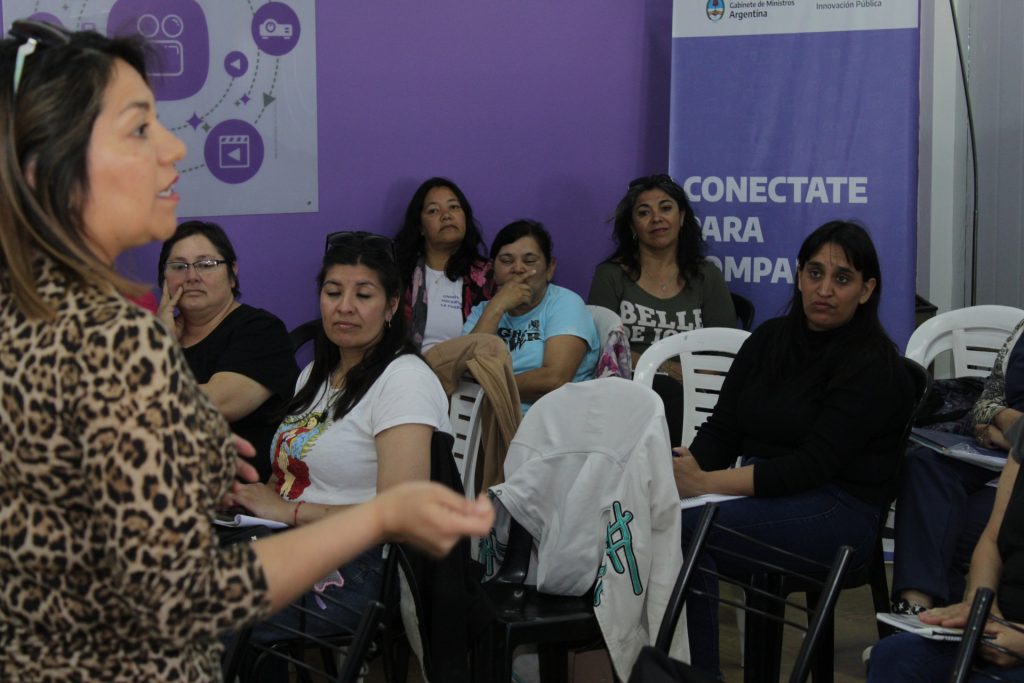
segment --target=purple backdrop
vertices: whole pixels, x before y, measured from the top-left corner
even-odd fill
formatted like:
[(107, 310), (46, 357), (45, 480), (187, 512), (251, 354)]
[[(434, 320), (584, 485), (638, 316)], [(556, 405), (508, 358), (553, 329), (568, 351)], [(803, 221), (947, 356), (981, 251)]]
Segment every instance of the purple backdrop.
[[(243, 301), (274, 311), (291, 327), (318, 314), (313, 281), (326, 232), (339, 229), (364, 229), (393, 234), (415, 185), (430, 175), (450, 176), (465, 189), (488, 239), (507, 222), (520, 217), (536, 217), (552, 229), (559, 266), (556, 281), (585, 295), (594, 266), (610, 249), (610, 225), (605, 222), (632, 177), (667, 168), (671, 40), (671, 4), (662, 0), (491, 0), (395, 0), (388, 2), (317, 2), (317, 50), (320, 213), (215, 217), (228, 231), (238, 251)], [(153, 283), (158, 246), (151, 245), (124, 256), (122, 267)]]
[[(709, 239), (709, 253), (722, 260), (730, 289), (751, 298), (756, 304), (758, 321), (780, 314), (793, 292), (792, 279), (785, 281), (779, 275), (786, 270), (796, 277), (794, 261), (803, 238), (824, 221), (855, 218), (869, 229), (879, 252), (883, 276), (882, 319), (892, 338), (903, 348), (913, 328), (915, 265), (918, 111), (918, 31), (913, 29), (719, 37), (677, 38), (673, 40), (673, 86), (670, 165), (674, 176), (699, 198), (705, 178), (733, 179), (811, 177), (837, 180), (835, 186), (824, 181), (828, 202), (794, 203), (795, 189), (784, 184), (775, 188), (787, 201), (710, 201), (705, 196), (693, 206), (704, 224), (706, 239), (713, 220), (721, 239)], [(855, 178), (854, 201), (850, 201), (847, 178)], [(713, 181), (706, 187), (715, 196), (720, 187)], [(800, 191), (805, 196), (811, 186), (806, 183)]]

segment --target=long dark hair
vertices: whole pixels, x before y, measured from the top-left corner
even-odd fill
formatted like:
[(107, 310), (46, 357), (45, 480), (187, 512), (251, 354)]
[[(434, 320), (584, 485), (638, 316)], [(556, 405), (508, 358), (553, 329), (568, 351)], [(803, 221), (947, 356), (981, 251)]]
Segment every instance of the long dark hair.
[[(851, 361), (858, 357), (886, 363), (893, 368), (898, 357), (896, 346), (886, 333), (879, 318), (879, 308), (883, 284), (877, 252), (870, 236), (863, 226), (851, 221), (831, 221), (817, 228), (803, 242), (797, 256), (799, 272), (824, 245), (833, 244), (841, 248), (848, 262), (862, 277), (864, 282), (874, 278), (876, 283), (870, 298), (857, 306), (852, 319), (837, 332), (836, 342), (830, 345), (823, 366), (839, 370), (832, 379), (843, 379), (860, 370), (864, 364)], [(791, 370), (794, 359), (804, 357), (809, 342), (808, 323), (798, 285), (794, 282), (794, 291), (787, 310), (782, 337), (769, 351), (771, 359), (760, 366), (770, 372), (784, 373)]]
[(450, 189), (459, 201), (465, 217), (465, 235), (459, 247), (449, 258), (445, 267), (445, 273), (449, 280), (454, 281), (460, 277), (468, 276), (471, 265), (475, 262), (484, 260), (485, 246), (471, 206), (461, 189), (451, 180), (441, 177), (432, 177), (423, 182), (415, 191), (406, 209), (403, 224), (394, 238), (396, 247), (400, 274), (407, 286), (411, 281), (412, 273), (425, 248), (425, 239), (422, 233), (421, 215), (427, 194), (434, 188), (443, 187)]
[[(349, 370), (344, 379), (344, 386), (335, 405), (333, 418), (338, 421), (355, 406), (392, 361), (404, 354), (419, 355), (407, 338), (403, 316), (396, 312), (378, 343), (366, 353), (360, 362)], [(362, 265), (374, 271), (380, 280), (388, 302), (399, 299), (402, 281), (390, 250), (369, 247), (365, 244), (349, 243), (329, 248), (324, 256), (322, 267), (317, 277), (318, 293), (322, 288), (328, 271), (335, 265)], [(317, 400), (323, 384), (328, 381), (333, 370), (338, 367), (341, 357), (339, 348), (329, 340), (322, 325), (317, 328), (314, 340), (313, 366), (306, 382), (283, 410), (284, 415), (292, 415), (304, 412)]]
[(70, 33), (54, 27), (55, 35), (63, 35), (67, 42), (41, 44), (26, 60), (16, 96), (13, 92), (17, 50), (24, 40), (10, 39), (0, 41), (0, 182), (0, 267), (9, 278), (17, 307), (30, 317), (49, 317), (54, 312), (37, 291), (33, 262), (36, 253), (46, 254), (64, 274), (74, 280), (102, 286), (112, 286), (125, 293), (138, 295), (147, 289), (127, 279), (97, 257), (85, 240), (83, 218), (84, 201), (89, 195), (87, 156), (93, 127), (118, 60), (122, 60), (145, 80), (145, 49), (139, 40), (128, 38), (106, 38), (95, 32)]
[(682, 221), (677, 244), (676, 259), (680, 275), (686, 283), (701, 277), (699, 268), (704, 261), (706, 246), (702, 238), (702, 231), (683, 188), (667, 175), (657, 174), (636, 179), (630, 183), (626, 194), (615, 208), (613, 237), (616, 246), (613, 252), (604, 262), (619, 264), (634, 282), (641, 276), (638, 242), (633, 229), (633, 210), (641, 194), (652, 189), (662, 190), (675, 201), (682, 215)]
[(162, 288), (164, 281), (164, 270), (172, 248), (177, 242), (195, 235), (200, 235), (208, 239), (227, 264), (232, 293), (235, 298), (241, 297), (240, 283), (234, 267), (237, 262), (237, 258), (231, 242), (224, 230), (216, 223), (197, 220), (190, 220), (180, 224), (172, 237), (165, 241), (162, 246), (158, 261), (158, 285)]

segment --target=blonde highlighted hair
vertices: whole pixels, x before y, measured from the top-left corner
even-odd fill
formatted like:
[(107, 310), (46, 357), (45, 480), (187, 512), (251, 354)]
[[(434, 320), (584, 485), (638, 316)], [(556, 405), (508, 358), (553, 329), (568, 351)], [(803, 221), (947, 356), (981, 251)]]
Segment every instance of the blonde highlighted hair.
[(22, 77), (14, 94), (16, 52), (24, 40), (12, 39), (0, 40), (0, 125), (4, 138), (0, 146), (0, 260), (17, 306), (27, 317), (50, 317), (54, 313), (39, 292), (33, 263), (40, 254), (48, 258), (71, 279), (116, 290), (129, 295), (141, 294), (146, 288), (122, 276), (93, 252), (84, 231), (82, 211), (90, 190), (87, 168), (90, 136), (118, 60), (127, 63), (145, 79), (145, 45), (137, 38), (106, 38), (94, 32), (69, 33), (67, 43), (40, 46), (24, 60)]

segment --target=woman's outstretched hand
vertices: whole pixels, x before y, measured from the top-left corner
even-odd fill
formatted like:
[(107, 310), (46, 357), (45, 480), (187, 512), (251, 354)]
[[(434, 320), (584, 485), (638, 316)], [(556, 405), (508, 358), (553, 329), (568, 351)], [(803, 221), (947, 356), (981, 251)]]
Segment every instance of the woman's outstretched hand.
[(493, 526), (495, 511), (485, 493), (475, 500), (468, 500), (462, 495), (439, 484), (428, 482), (407, 482), (391, 488), (375, 497), (371, 502), (375, 507), (386, 540), (408, 542), (437, 557), (447, 554), (462, 536), (485, 536)]

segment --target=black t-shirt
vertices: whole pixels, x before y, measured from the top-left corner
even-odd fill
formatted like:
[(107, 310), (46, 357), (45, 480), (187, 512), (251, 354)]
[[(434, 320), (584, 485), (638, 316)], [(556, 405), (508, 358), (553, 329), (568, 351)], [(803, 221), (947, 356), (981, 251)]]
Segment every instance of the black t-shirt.
[(224, 319), (205, 339), (184, 350), (185, 357), (198, 382), (205, 385), (217, 372), (234, 372), (254, 380), (269, 390), (272, 395), (253, 412), (231, 424), (232, 430), (252, 443), (256, 451), (253, 461), (263, 482), (269, 478), (271, 470), (269, 457), (271, 441), (278, 423), (275, 415), (293, 395), (298, 369), (294, 359), (292, 344), (284, 324), (275, 316), (264, 310), (241, 304)]

